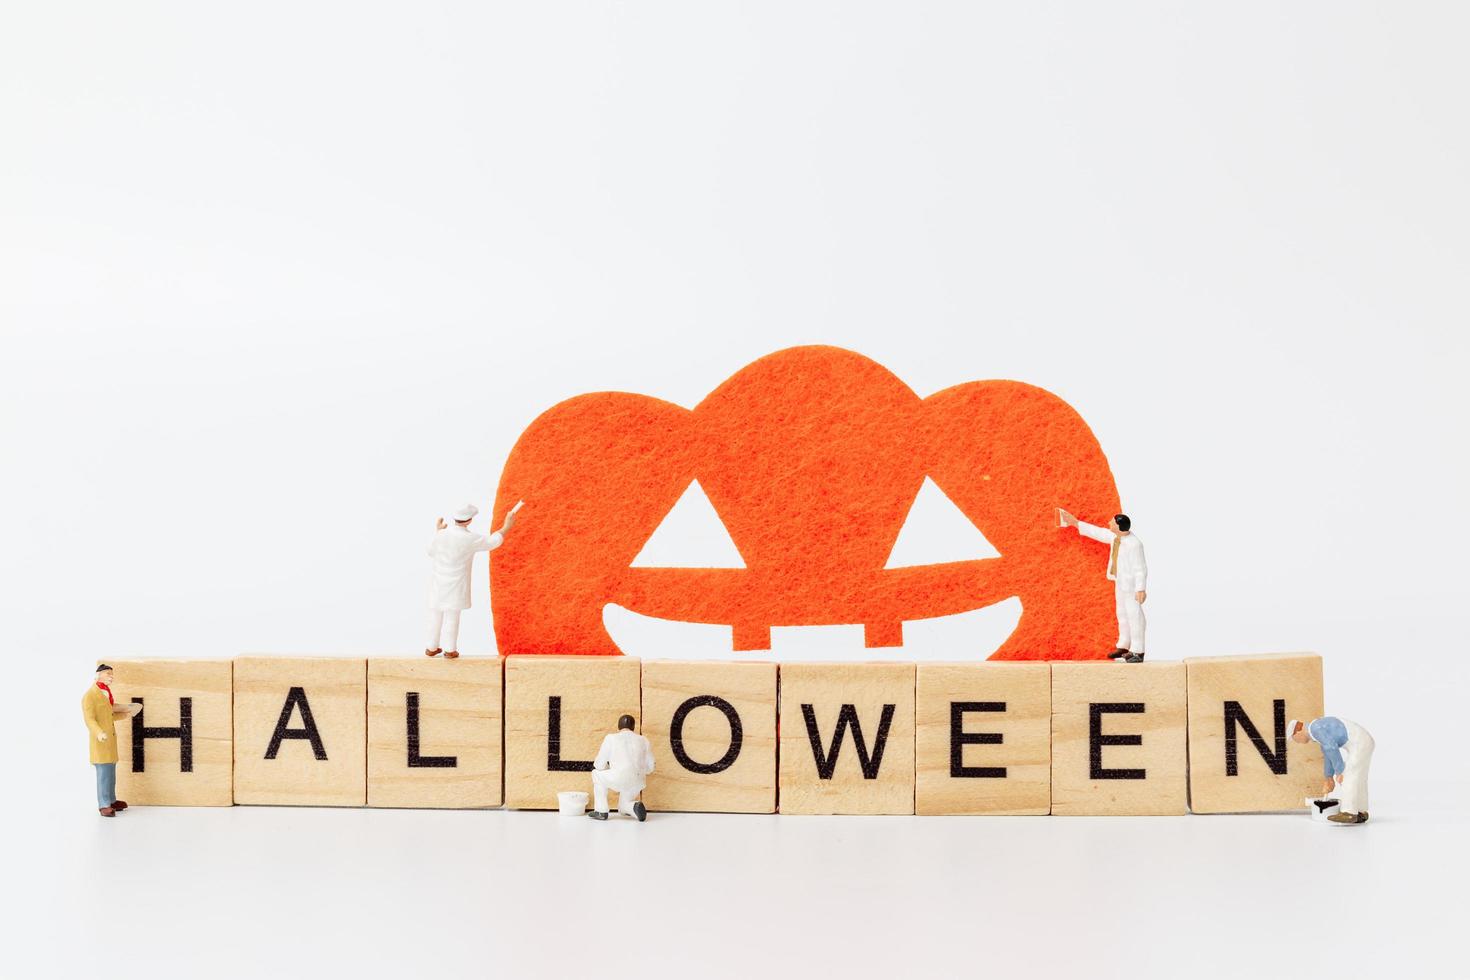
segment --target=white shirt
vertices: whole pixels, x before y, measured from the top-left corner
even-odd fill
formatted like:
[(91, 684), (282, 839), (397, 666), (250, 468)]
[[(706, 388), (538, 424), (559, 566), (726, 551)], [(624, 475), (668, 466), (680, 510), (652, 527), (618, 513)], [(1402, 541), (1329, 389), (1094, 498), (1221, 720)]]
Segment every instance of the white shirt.
[(479, 552), (492, 550), (502, 544), (503, 536), (497, 532), (486, 535), (475, 534), (456, 524), (437, 532), (426, 551), (433, 560), (433, 574), (428, 602), (431, 609), (443, 611), (463, 610), (471, 607), (471, 574), (474, 555)]
[(606, 769), (619, 776), (636, 776), (639, 780), (654, 770), (654, 760), (648, 738), (631, 730), (623, 729), (605, 736), (593, 764), (596, 770)]
[(1118, 542), (1116, 574), (1109, 574), (1108, 578), (1117, 582), (1118, 590), (1130, 592), (1146, 591), (1147, 571), (1143, 546), (1136, 534), (1118, 535), (1109, 529), (1078, 521), (1078, 531), (1084, 536), (1107, 544), (1111, 547), (1114, 541)]

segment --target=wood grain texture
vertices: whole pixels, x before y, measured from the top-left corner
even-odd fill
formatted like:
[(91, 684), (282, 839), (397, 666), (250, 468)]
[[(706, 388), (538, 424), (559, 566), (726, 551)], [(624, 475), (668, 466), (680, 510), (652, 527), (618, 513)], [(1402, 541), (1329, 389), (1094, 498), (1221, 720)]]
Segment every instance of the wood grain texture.
[[(1307, 722), (1323, 715), (1323, 666), (1319, 655), (1304, 653), (1186, 659), (1190, 776), (1190, 807), (1196, 813), (1252, 812), (1303, 809), (1305, 798), (1319, 794), (1322, 777), (1322, 752), (1316, 742), (1301, 746), (1286, 739), (1285, 724), (1294, 718)], [(1236, 703), (1272, 756), (1270, 762), (1250, 737), (1235, 711), (1233, 766), (1227, 738), (1227, 702)], [(1275, 773), (1270, 765), (1283, 763), (1283, 748), (1285, 772)], [(1278, 744), (1277, 720), (1282, 722)]]
[[(786, 663), (780, 665), (779, 811), (784, 814), (912, 814), (914, 810), (914, 665), (894, 663)], [(845, 705), (849, 718), (855, 718), (869, 757), (868, 772), (862, 768), (853, 726), (844, 726), (834, 765), (827, 777), (821, 772), (819, 760), (829, 760)], [(878, 738), (885, 709), (891, 717), (880, 755)], [(815, 722), (818, 744), (814, 746), (808, 730), (808, 713)]]
[(368, 717), (367, 804), (374, 807), (471, 808), (497, 807), (502, 802), (502, 661), (498, 658), (432, 659), (421, 656), (413, 658), (372, 658), (367, 661)]
[[(915, 809), (918, 814), (1046, 815), (1050, 809), (1051, 751), (1051, 675), (1048, 663), (973, 662), (916, 665), (916, 776)], [(980, 744), (966, 741), (964, 734), (999, 737), (1000, 743)], [(956, 743), (953, 730), (957, 720), (962, 734)]]
[[(302, 658), (243, 656), (234, 660), (235, 802), (242, 804), (361, 806), (366, 802), (366, 660), (362, 658)], [(274, 759), (265, 757), (293, 687), (302, 690), (327, 759), (317, 760), (312, 744), (305, 738), (283, 738)], [(285, 725), (288, 730), (302, 732), (306, 727), (302, 711), (294, 704)]]
[[(555, 809), (557, 792), (571, 790), (591, 792), (590, 765), (605, 735), (616, 730), (618, 718), (624, 714), (640, 716), (640, 660), (621, 656), (520, 655), (508, 657), (505, 664), (505, 802), (508, 807), (528, 809)], [(549, 724), (552, 698), (559, 698), (560, 740), (552, 740)], [(550, 763), (553, 752), (562, 766), (585, 765), (574, 770), (553, 770)]]
[[(141, 659), (108, 661), (114, 668), (113, 695), (119, 706), (141, 697), (144, 709), (137, 719), (118, 719), (114, 725), (120, 754), (117, 770), (117, 796), (132, 805), (230, 806), (233, 802), (233, 662), (226, 660)], [(180, 729), (186, 702), (189, 725), (188, 744), (168, 730)], [(140, 724), (145, 730), (140, 753), (135, 752), (134, 731)]]
[[(1172, 815), (1187, 813), (1185, 668), (1183, 662), (1119, 663), (1054, 662), (1052, 666), (1052, 813), (1056, 815)], [(1138, 706), (1138, 713), (1099, 710), (1098, 723), (1102, 738), (1141, 738), (1141, 744), (1100, 744), (1097, 749), (1101, 774), (1093, 774), (1092, 706)], [(1144, 778), (1119, 778), (1141, 772)]]
[[(774, 662), (646, 661), (642, 668), (643, 733), (650, 739), (657, 769), (649, 778), (642, 799), (650, 810), (663, 811), (773, 813), (776, 807), (776, 734), (777, 668)], [(681, 762), (672, 740), (674, 718), (683, 710), (678, 743), (687, 759), (697, 767), (724, 767), (715, 772), (693, 771)], [(734, 712), (739, 724), (738, 749), (732, 740), (733, 728), (726, 711)], [(712, 696), (721, 702), (706, 703)]]

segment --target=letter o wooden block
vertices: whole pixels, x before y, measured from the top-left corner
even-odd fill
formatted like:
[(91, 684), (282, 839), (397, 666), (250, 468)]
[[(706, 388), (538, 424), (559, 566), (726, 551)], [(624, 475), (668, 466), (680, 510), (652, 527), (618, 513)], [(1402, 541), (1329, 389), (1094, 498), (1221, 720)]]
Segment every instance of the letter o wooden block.
[[(638, 719), (640, 712), (640, 660), (620, 656), (515, 655), (505, 661), (505, 800), (508, 807), (531, 809), (556, 809), (558, 791), (583, 791), (591, 793), (591, 765), (605, 735), (617, 730), (617, 719), (625, 713)], [(666, 760), (655, 758), (655, 766), (662, 766)]]
[(1190, 807), (1196, 813), (1246, 812), (1303, 809), (1305, 798), (1319, 794), (1322, 777), (1321, 749), (1314, 742), (1303, 746), (1289, 741), (1285, 727), (1292, 717), (1307, 722), (1323, 714), (1323, 672), (1321, 658), (1313, 653), (1186, 659), (1189, 713)]
[(362, 806), (366, 797), (366, 660), (361, 658), (280, 658), (245, 656), (234, 660), (235, 799), (236, 803), (330, 806)]
[(142, 700), (143, 712), (131, 719), (118, 719), (114, 725), (118, 742), (117, 795), (130, 804), (224, 806), (232, 805), (232, 662), (228, 660), (113, 660), (114, 673), (113, 694), (117, 705)]
[(379, 807), (476, 808), (500, 806), (502, 796), (502, 660), (495, 658), (432, 659), (421, 656), (414, 658), (373, 658), (368, 660), (368, 752), (367, 805)]
[(642, 700), (643, 732), (649, 739), (657, 765), (649, 779), (642, 799), (650, 810), (669, 811), (773, 813), (776, 807), (776, 726), (777, 666), (771, 662), (646, 661), (642, 667)]
[(1187, 813), (1185, 664), (1181, 663), (1052, 662), (1052, 814), (1057, 815), (1171, 815)]
[(914, 665), (889, 663), (785, 663), (779, 667), (780, 691), (779, 807), (783, 814), (914, 814)]

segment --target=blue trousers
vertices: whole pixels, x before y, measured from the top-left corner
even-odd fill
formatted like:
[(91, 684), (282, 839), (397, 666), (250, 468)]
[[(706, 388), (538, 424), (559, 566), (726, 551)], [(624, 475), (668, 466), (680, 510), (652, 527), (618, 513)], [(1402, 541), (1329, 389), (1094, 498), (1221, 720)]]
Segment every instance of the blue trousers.
[(104, 764), (95, 764), (98, 805), (99, 809), (109, 807), (116, 799), (115, 779), (116, 763), (106, 763)]

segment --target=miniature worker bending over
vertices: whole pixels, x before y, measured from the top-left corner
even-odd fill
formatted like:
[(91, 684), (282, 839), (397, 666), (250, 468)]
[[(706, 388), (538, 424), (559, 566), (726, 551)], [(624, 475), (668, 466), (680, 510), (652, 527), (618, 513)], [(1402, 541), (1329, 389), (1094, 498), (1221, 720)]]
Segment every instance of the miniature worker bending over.
[(1343, 824), (1360, 824), (1368, 821), (1368, 773), (1375, 744), (1370, 734), (1355, 722), (1328, 716), (1306, 723), (1293, 719), (1287, 729), (1292, 740), (1302, 745), (1314, 740), (1321, 746), (1324, 763), (1323, 797), (1333, 796), (1339, 801), (1339, 812), (1328, 817), (1330, 821)]
[(1125, 514), (1115, 515), (1106, 529), (1080, 521), (1075, 516), (1059, 508), (1059, 522), (1061, 527), (1074, 526), (1081, 535), (1110, 545), (1111, 550), (1107, 570), (1107, 578), (1115, 583), (1115, 605), (1119, 634), (1115, 649), (1107, 655), (1110, 660), (1124, 659), (1128, 663), (1143, 662), (1145, 655), (1145, 618), (1142, 606), (1146, 599), (1147, 570), (1142, 542), (1131, 531), (1131, 519)]
[(443, 652), (446, 659), (458, 658), (457, 641), (461, 612), (471, 606), (471, 578), (474, 555), (482, 551), (488, 552), (500, 546), (514, 521), (520, 502), (506, 516), (500, 529), (488, 535), (470, 533), (469, 524), (479, 512), (473, 504), (467, 504), (454, 513), (454, 527), (448, 526), (442, 518), (437, 520), (436, 533), (426, 552), (433, 560), (433, 572), (429, 600), (430, 612), (428, 642), (425, 653), (432, 658)]
[(646, 776), (654, 771), (654, 760), (648, 739), (634, 731), (635, 721), (631, 715), (622, 715), (618, 722), (618, 731), (605, 736), (593, 764), (592, 778), (594, 797), (594, 809), (588, 814), (594, 820), (607, 820), (609, 816), (608, 790), (619, 793), (619, 812), (635, 817), (640, 823), (646, 819), (647, 812), (643, 803), (638, 798), (646, 784)]

